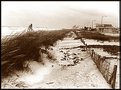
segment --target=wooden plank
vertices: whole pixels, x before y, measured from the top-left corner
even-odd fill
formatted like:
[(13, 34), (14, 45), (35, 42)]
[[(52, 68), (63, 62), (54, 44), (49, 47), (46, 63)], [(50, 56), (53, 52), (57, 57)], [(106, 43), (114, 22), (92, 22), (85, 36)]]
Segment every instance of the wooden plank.
[(114, 67), (113, 72), (109, 81), (109, 84), (111, 84), (112, 88), (115, 89), (116, 75), (117, 69), (117, 65), (114, 65)]

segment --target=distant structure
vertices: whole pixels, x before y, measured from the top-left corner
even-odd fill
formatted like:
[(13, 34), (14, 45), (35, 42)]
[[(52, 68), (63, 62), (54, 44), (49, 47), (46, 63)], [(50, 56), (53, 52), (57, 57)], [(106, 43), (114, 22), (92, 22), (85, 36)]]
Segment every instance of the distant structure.
[(119, 32), (118, 28), (113, 27), (112, 24), (96, 24), (96, 28), (98, 32), (105, 33), (119, 33)]
[(95, 28), (84, 26), (83, 29), (85, 31), (96, 31), (96, 28)]
[(80, 27), (76, 25), (75, 25), (71, 28), (74, 29), (78, 29)]
[(32, 26), (32, 24), (30, 24), (27, 31), (33, 31)]

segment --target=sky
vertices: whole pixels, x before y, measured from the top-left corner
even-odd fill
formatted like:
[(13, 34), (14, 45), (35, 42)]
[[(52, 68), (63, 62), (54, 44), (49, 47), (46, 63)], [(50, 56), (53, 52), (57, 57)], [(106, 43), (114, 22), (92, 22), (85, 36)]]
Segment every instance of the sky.
[(116, 27), (119, 27), (119, 1), (2, 1), (1, 7), (2, 11), (1, 14), (2, 22), (2, 26), (27, 26), (31, 24), (32, 23), (34, 27), (38, 27), (57, 28), (70, 28), (75, 25), (79, 25), (80, 27), (87, 26), (92, 26), (92, 21), (94, 26), (97, 23), (101, 23), (101, 18), (103, 15), (103, 23), (107, 23), (111, 24)]

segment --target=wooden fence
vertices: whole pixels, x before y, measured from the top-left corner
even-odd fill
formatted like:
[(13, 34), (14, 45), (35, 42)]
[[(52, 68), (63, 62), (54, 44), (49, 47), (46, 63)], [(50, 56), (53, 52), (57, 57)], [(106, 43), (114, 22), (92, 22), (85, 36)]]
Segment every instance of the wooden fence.
[[(110, 57), (110, 59), (106, 59), (108, 58), (103, 56), (102, 58), (102, 56), (97, 54), (98, 53), (93, 52), (95, 51), (90, 49), (92, 48), (87, 48), (87, 45), (83, 39), (83, 38), (80, 39), (81, 41), (85, 46), (85, 50), (87, 50), (87, 51), (90, 55), (97, 67), (107, 82), (108, 83), (110, 84), (113, 89), (115, 89), (116, 77), (117, 67), (118, 66), (113, 64), (112, 66), (112, 62), (111, 61), (117, 60), (114, 58), (113, 60), (113, 57)], [(76, 32), (77, 37), (78, 35), (78, 33)]]
[(118, 65), (113, 65), (112, 67), (112, 61), (117, 60), (115, 59), (110, 60), (112, 59), (105, 59), (107, 58), (103, 56), (103, 57), (95, 53), (93, 49), (92, 51), (90, 48), (85, 47), (85, 48), (90, 55), (93, 60), (95, 63), (100, 72), (101, 72), (103, 76), (107, 82), (108, 83), (112, 86), (113, 89), (115, 89), (116, 78), (117, 66)]

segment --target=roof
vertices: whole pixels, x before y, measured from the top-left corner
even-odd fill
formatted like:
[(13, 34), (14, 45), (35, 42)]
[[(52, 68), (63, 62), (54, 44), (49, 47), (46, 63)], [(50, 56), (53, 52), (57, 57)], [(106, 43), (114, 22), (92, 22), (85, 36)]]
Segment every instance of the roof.
[(113, 27), (112, 24), (96, 24), (96, 27)]

